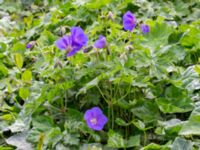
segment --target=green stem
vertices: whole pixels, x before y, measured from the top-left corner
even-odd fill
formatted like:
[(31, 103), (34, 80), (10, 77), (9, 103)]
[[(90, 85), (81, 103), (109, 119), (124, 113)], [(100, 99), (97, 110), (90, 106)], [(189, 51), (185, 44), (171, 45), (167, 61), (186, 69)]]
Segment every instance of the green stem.
[(111, 125), (110, 121), (111, 119), (110, 112), (110, 104), (108, 102), (108, 121), (109, 119), (108, 123), (108, 127), (110, 130), (110, 123)]
[(112, 129), (114, 129), (114, 111), (113, 104), (111, 104), (112, 117)]
[(129, 86), (129, 88), (126, 94), (122, 96), (119, 100), (121, 100), (127, 96), (130, 92), (131, 87), (131, 83)]
[(147, 141), (147, 135), (145, 130), (144, 132), (144, 147), (146, 145)]
[(88, 144), (91, 138), (91, 133), (88, 138), (87, 142)]
[(109, 104), (108, 100), (107, 99), (104, 95), (99, 86), (97, 84), (96, 88), (97, 87), (101, 95), (105, 101)]

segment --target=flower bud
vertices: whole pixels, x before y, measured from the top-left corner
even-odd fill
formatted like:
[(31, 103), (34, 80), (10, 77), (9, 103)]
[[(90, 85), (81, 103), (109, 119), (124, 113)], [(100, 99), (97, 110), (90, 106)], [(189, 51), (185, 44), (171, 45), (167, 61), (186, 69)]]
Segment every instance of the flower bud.
[(127, 45), (126, 47), (125, 45), (125, 50), (128, 51), (129, 51), (133, 50), (133, 46), (131, 45)]
[(35, 44), (36, 46), (36, 41), (30, 41), (26, 46), (27, 49), (32, 49)]
[(110, 11), (109, 10), (107, 17), (107, 19), (109, 19), (113, 21), (114, 21), (114, 16), (112, 12)]

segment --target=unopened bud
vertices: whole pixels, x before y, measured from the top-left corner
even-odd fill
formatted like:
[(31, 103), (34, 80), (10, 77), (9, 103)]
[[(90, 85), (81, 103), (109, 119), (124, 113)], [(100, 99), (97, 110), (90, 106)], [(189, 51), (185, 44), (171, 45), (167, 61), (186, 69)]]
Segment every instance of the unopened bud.
[(26, 46), (27, 49), (32, 49), (35, 44), (36, 46), (36, 41), (30, 41)]
[(131, 45), (127, 45), (126, 47), (125, 45), (125, 50), (128, 51), (129, 51), (133, 50), (133, 46)]
[(54, 66), (54, 68), (60, 67), (61, 69), (63, 67), (61, 62), (59, 61), (57, 61)]
[(66, 28), (65, 27), (61, 27), (59, 31), (59, 35), (62, 36), (66, 33)]
[(125, 52), (121, 54), (119, 58), (123, 60), (127, 60), (128, 59), (126, 53)]
[(112, 12), (110, 11), (109, 10), (107, 17), (107, 19), (109, 19), (113, 21), (114, 21), (114, 16)]
[(93, 48), (93, 46), (88, 46), (90, 47), (86, 47), (83, 51), (85, 53), (86, 53), (90, 52)]

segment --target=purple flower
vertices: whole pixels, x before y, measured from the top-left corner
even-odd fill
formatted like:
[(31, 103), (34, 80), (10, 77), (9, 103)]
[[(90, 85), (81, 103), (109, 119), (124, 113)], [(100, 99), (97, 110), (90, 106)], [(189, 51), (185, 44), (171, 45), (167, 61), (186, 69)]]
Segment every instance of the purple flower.
[(94, 45), (96, 48), (104, 48), (105, 47), (107, 42), (106, 43), (106, 38), (104, 36), (100, 35), (98, 41), (97, 39)]
[(29, 42), (26, 46), (27, 49), (31, 49), (33, 45), (32, 46)]
[(87, 45), (88, 39), (89, 38), (85, 35), (83, 30), (79, 27), (72, 27), (70, 31), (71, 31), (71, 35), (66, 35), (56, 41), (56, 43), (55, 43), (57, 47), (61, 50), (67, 50), (68, 52), (67, 56), (69, 57), (72, 56), (84, 46)]
[(135, 27), (137, 24), (135, 16), (129, 11), (127, 11), (123, 16), (123, 25), (125, 30), (127, 30), (132, 31)]
[(32, 41), (30, 42), (26, 45), (27, 50), (28, 49), (34, 48), (32, 47), (37, 43), (34, 41)]
[(142, 24), (141, 27), (142, 33), (145, 34), (149, 32), (150, 30), (149, 26), (145, 24)]
[(95, 130), (99, 131), (103, 129), (104, 125), (106, 124), (108, 120), (106, 116), (103, 113), (99, 107), (94, 107), (86, 111), (84, 115), (84, 119), (86, 120), (88, 127), (94, 130)]

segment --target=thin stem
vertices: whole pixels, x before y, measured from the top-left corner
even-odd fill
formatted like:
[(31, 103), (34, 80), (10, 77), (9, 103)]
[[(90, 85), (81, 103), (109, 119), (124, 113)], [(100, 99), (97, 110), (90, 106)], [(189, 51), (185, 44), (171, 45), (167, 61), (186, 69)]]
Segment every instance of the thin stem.
[(112, 104), (111, 103), (112, 116), (112, 129), (114, 129), (114, 109)]
[(111, 125), (110, 121), (111, 119), (110, 120), (111, 116), (110, 109), (110, 105), (108, 103), (108, 120), (109, 118), (108, 125), (109, 130)]
[(91, 134), (90, 134), (87, 140), (87, 142), (88, 144), (91, 138)]
[(98, 49), (94, 50), (96, 51), (97, 62), (101, 61), (100, 60), (99, 53)]
[(65, 97), (65, 105), (64, 103), (65, 107), (65, 111), (67, 108), (67, 100), (68, 100), (67, 96), (67, 92), (66, 90)]
[(121, 100), (126, 97), (129, 93), (131, 88), (131, 84), (130, 83), (129, 88), (126, 94), (119, 99)]
[(96, 88), (97, 87), (101, 95), (105, 101), (109, 104), (108, 100), (107, 99), (104, 95), (99, 86), (97, 84)]
[(110, 94), (111, 98), (113, 95), (112, 88), (112, 84), (110, 82)]
[(147, 141), (147, 135), (145, 130), (144, 132), (144, 147), (146, 145)]

